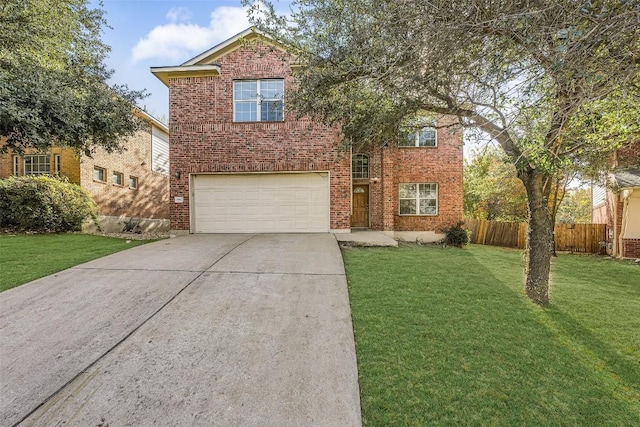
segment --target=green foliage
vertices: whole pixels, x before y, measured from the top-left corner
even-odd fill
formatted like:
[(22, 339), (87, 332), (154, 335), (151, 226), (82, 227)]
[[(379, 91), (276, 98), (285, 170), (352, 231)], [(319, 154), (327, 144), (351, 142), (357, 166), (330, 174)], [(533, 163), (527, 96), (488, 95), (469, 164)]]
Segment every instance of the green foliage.
[(528, 215), (527, 198), (526, 191), (522, 183), (518, 178), (514, 165), (505, 158), (504, 154), (496, 149), (485, 149), (466, 161), (464, 167), (464, 205), (465, 217), (469, 218), (484, 219), (509, 222), (527, 222)]
[(574, 224), (581, 223), (591, 223), (592, 219), (591, 190), (588, 188), (576, 188), (567, 191), (558, 209), (556, 216), (556, 223)]
[(470, 236), (471, 232), (463, 227), (464, 223), (462, 220), (455, 225), (445, 230), (445, 236), (444, 240), (445, 244), (452, 246), (458, 247), (462, 247), (468, 245), (470, 241)]
[[(527, 192), (531, 234), (525, 254), (527, 278), (523, 288), (534, 300), (544, 303), (548, 294), (548, 273), (551, 260), (553, 217), (557, 203), (549, 206), (551, 192), (576, 164), (581, 168), (605, 164), (612, 150), (638, 135), (638, 106), (640, 101), (640, 27), (637, 20), (638, 1), (611, 0), (580, 2), (565, 0), (524, 2), (513, 0), (495, 2), (438, 0), (415, 2), (391, 0), (298, 0), (289, 16), (278, 16), (268, 0), (243, 0), (253, 12), (253, 24), (282, 44), (291, 46), (302, 71), (297, 74), (299, 84), (289, 105), (300, 113), (342, 124), (347, 144), (384, 144), (396, 135), (399, 121), (420, 111), (457, 117), (460, 124), (496, 141), (515, 170)], [(615, 106), (633, 106), (627, 114)], [(599, 118), (598, 108), (612, 112)], [(598, 143), (604, 128), (607, 143)]]
[(98, 145), (109, 151), (118, 150), (124, 138), (134, 133), (141, 126), (132, 111), (135, 101), (145, 96), (144, 91), (131, 91), (126, 86), (106, 85), (114, 71), (106, 68), (104, 61), (110, 48), (100, 40), (102, 29), (106, 24), (102, 10), (89, 8), (87, 0), (26, 0), (6, 2), (0, 7), (0, 137), (6, 137), (0, 151), (11, 149), (21, 152), (26, 148), (35, 148), (43, 152), (52, 145), (72, 147), (80, 152), (89, 153)]
[(90, 218), (96, 220), (97, 207), (90, 194), (78, 185), (72, 184), (66, 180), (48, 176), (24, 176), (22, 177), (11, 177), (0, 181), (0, 226), (42, 232), (51, 232), (74, 231), (80, 230), (83, 220)]

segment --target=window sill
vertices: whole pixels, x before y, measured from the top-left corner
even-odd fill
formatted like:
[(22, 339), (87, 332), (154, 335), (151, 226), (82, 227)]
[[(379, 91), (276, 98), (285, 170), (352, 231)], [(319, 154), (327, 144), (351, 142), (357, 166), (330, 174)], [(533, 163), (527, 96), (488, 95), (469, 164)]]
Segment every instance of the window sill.
[(434, 217), (438, 216), (438, 213), (434, 214), (399, 214), (396, 216), (403, 217)]
[(236, 124), (258, 124), (263, 123), (261, 124), (268, 123), (283, 123), (286, 121), (284, 120), (274, 120), (272, 121), (234, 121), (231, 123)]
[(436, 146), (398, 146), (398, 148), (405, 149), (433, 149), (438, 148), (437, 144)]

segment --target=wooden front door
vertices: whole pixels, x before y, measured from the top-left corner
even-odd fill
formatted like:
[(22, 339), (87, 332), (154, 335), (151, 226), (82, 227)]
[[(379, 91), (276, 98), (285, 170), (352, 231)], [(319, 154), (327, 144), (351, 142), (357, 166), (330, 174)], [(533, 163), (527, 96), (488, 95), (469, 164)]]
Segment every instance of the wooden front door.
[(369, 185), (353, 185), (353, 194), (352, 198), (353, 208), (351, 227), (369, 227)]

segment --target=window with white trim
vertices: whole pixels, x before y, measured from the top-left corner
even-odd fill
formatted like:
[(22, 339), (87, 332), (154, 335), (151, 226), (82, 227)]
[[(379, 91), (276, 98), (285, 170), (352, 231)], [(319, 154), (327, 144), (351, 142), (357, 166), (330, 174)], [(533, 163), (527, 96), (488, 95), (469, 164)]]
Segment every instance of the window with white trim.
[(13, 158), (13, 175), (16, 176), (19, 174), (19, 157), (14, 155)]
[(103, 168), (96, 166), (94, 166), (93, 173), (93, 179), (96, 181), (105, 182), (106, 180), (106, 170)]
[(122, 186), (124, 181), (124, 177), (123, 173), (114, 171), (112, 175), (112, 183), (115, 185)]
[(134, 176), (130, 176), (129, 179), (129, 188), (132, 189), (137, 189), (138, 187), (138, 178)]
[(264, 80), (238, 80), (233, 82), (234, 116), (234, 122), (276, 121), (282, 121), (283, 117), (284, 79), (266, 79)]
[(59, 175), (61, 170), (61, 157), (59, 154), (55, 154), (57, 155), (54, 155), (54, 171), (56, 175)]
[(369, 176), (369, 160), (368, 156), (361, 154), (356, 154), (352, 156), (352, 179), (367, 179)]
[(24, 175), (33, 175), (50, 174), (50, 155), (24, 155)]
[(438, 191), (436, 183), (404, 183), (399, 185), (399, 215), (437, 215)]
[(401, 128), (398, 144), (399, 147), (437, 147), (437, 131), (435, 127), (429, 126), (419, 128)]

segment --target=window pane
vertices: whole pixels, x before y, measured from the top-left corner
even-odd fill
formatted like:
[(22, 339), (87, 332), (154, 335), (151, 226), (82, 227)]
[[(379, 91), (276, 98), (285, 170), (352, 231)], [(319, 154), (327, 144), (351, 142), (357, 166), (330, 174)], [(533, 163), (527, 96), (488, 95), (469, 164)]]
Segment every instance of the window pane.
[(283, 101), (262, 101), (261, 104), (261, 121), (279, 121), (283, 120)]
[(404, 199), (410, 198), (414, 198), (415, 199), (417, 195), (416, 184), (400, 184), (399, 189), (399, 198)]
[(35, 174), (45, 174), (49, 173), (50, 169), (50, 159), (48, 155), (29, 155), (24, 157), (24, 175)]
[(400, 130), (399, 139), (398, 145), (401, 147), (411, 147), (415, 146), (415, 141), (416, 135), (415, 131), (412, 130), (407, 128), (404, 128)]
[(260, 94), (262, 98), (274, 100), (275, 99), (281, 99), (283, 96), (283, 80), (261, 80), (260, 83)]
[(420, 214), (427, 215), (434, 215), (437, 213), (436, 210), (436, 200), (434, 199), (428, 199), (426, 200), (420, 200)]
[(400, 200), (400, 214), (403, 215), (409, 215), (416, 214), (416, 205), (415, 200)]
[(105, 179), (105, 175), (104, 177), (105, 172), (104, 169), (99, 168), (95, 167), (93, 172), (94, 180), (100, 181), (104, 181)]
[(258, 96), (257, 87), (257, 81), (235, 81), (234, 84), (234, 100), (257, 100)]
[(131, 176), (129, 179), (129, 187), (133, 189), (137, 188), (138, 184), (138, 182), (137, 177), (135, 177)]
[(436, 196), (436, 184), (421, 184), (419, 185), (420, 189), (420, 198), (435, 198)]
[(252, 102), (236, 102), (235, 107), (235, 121), (257, 121), (257, 104)]
[(369, 177), (369, 173), (368, 157), (364, 155), (359, 154), (353, 156), (352, 161), (352, 178), (359, 179), (364, 179)]
[(418, 144), (420, 146), (436, 146), (436, 129), (431, 127), (425, 127), (419, 131)]

